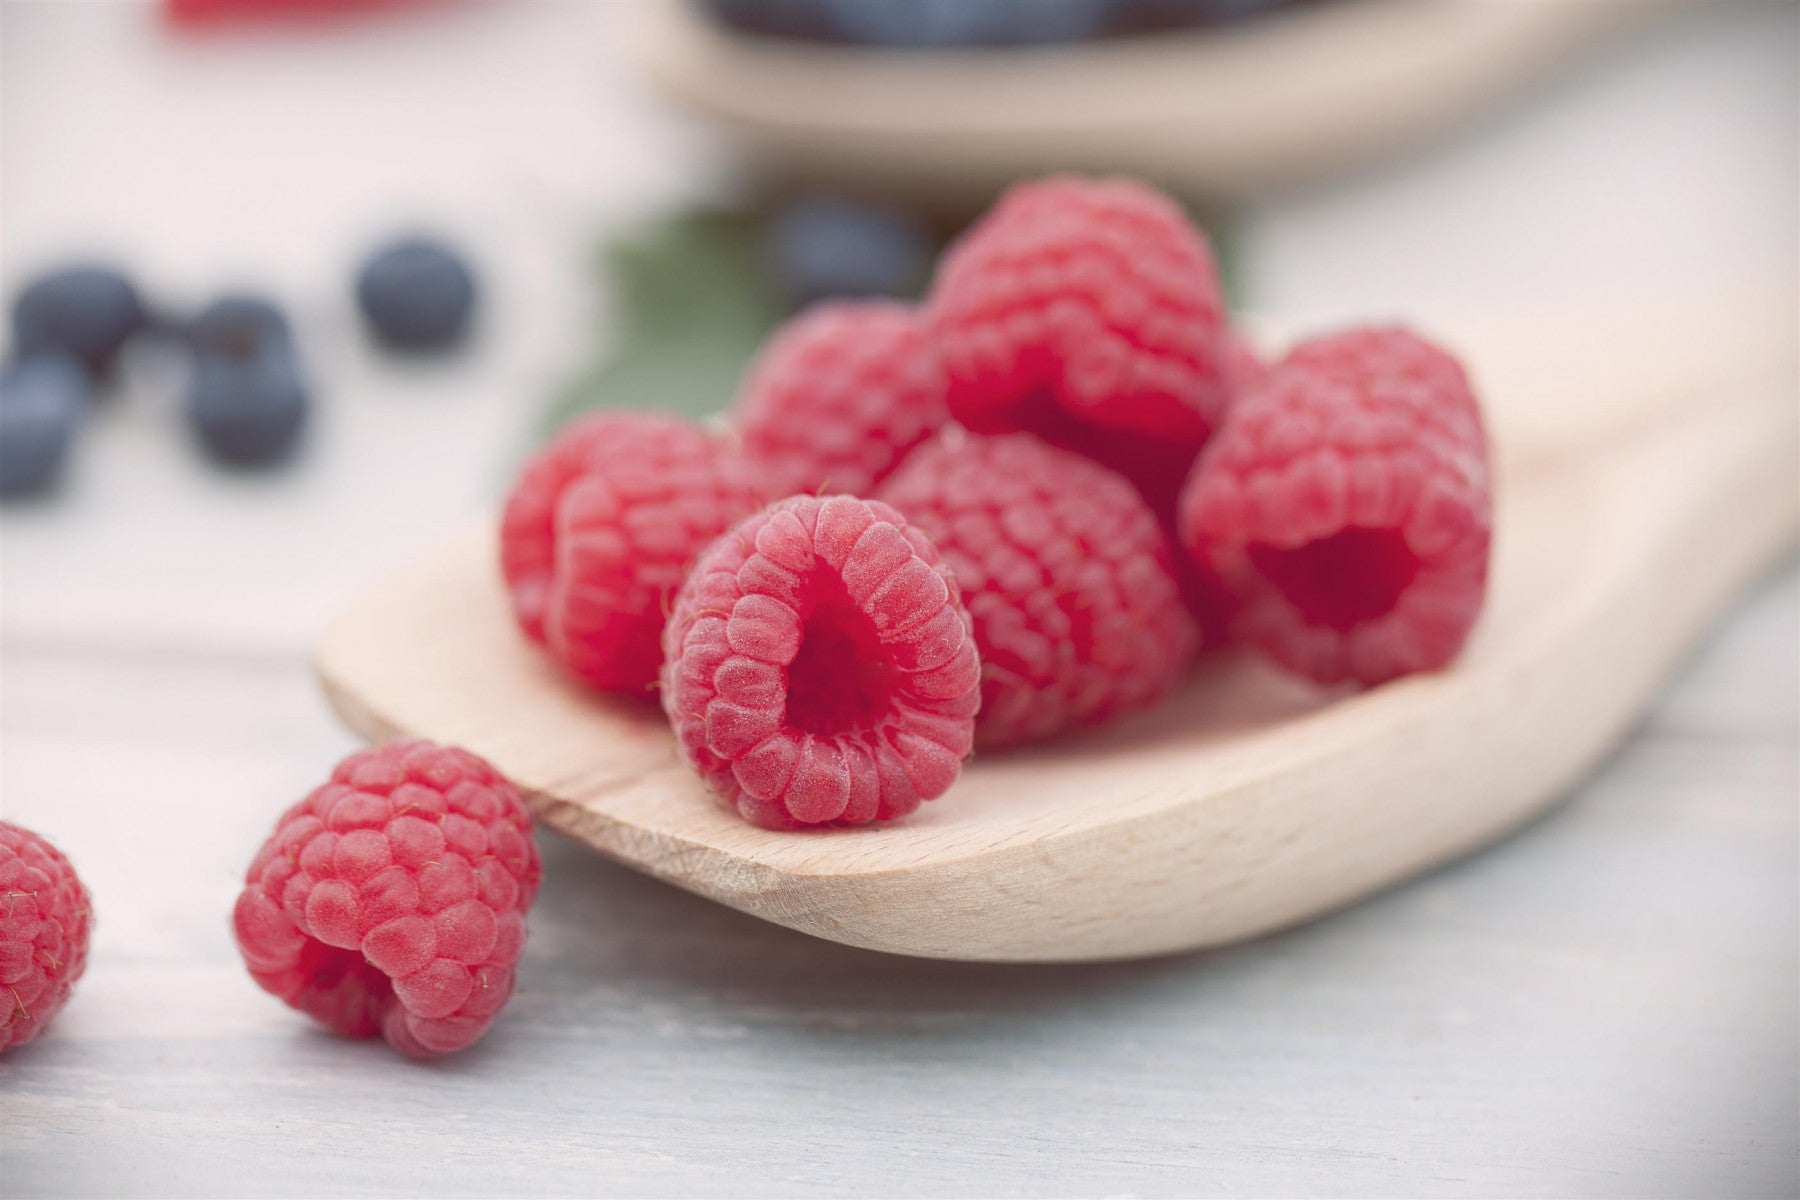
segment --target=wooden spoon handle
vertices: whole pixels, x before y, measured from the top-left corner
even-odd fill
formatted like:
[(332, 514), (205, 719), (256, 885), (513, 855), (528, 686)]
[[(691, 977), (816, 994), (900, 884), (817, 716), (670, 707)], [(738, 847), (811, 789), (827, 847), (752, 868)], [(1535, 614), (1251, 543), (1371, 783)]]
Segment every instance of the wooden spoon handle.
[[(1497, 455), (1512, 468), (1537, 472), (1725, 405), (1759, 408), (1772, 423), (1794, 405), (1800, 350), (1800, 311), (1788, 290), (1745, 288), (1712, 296), (1555, 309), (1481, 310), (1441, 313), (1415, 322), (1423, 333), (1455, 350), (1469, 369), (1484, 404)], [(1276, 356), (1297, 338), (1343, 324), (1341, 319), (1315, 317), (1249, 323), (1266, 355)]]
[(1481, 395), (1491, 398), (1489, 416), (1500, 455), (1510, 463), (1529, 469), (1560, 463), (1572, 455), (1590, 453), (1723, 406), (1755, 408), (1773, 423), (1795, 404), (1796, 363), (1800, 363), (1800, 327), (1791, 295), (1745, 291), (1701, 301), (1665, 302), (1572, 314), (1563, 321), (1547, 324), (1541, 319), (1491, 322), (1465, 350)]

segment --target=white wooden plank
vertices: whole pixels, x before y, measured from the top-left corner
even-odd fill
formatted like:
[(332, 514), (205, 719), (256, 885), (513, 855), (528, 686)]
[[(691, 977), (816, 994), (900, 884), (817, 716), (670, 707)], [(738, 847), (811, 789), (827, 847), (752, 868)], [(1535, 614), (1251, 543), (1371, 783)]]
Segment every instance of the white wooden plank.
[[(92, 975), (44, 1043), (0, 1061), (0, 1147), (7, 1195), (743, 1195), (914, 1194), (1779, 1195), (1792, 1189), (1800, 1095), (1800, 873), (1800, 736), (1794, 727), (1800, 572), (1790, 571), (1732, 619), (1622, 753), (1571, 803), (1487, 854), (1291, 934), (1213, 954), (1116, 966), (1004, 968), (912, 961), (860, 952), (769, 926), (632, 874), (554, 837), (518, 997), (488, 1041), (466, 1056), (425, 1069), (321, 1034), (256, 990), (235, 962), (225, 923), (238, 872), (271, 816), (341, 748), (300, 670), (91, 663), (9, 655), (0, 782), (8, 816), (61, 834), (93, 883), (100, 917)], [(136, 817), (151, 805), (182, 812), (184, 833)], [(1766, 726), (1720, 719), (1742, 703), (1774, 715)], [(199, 719), (226, 690), (241, 702)]]

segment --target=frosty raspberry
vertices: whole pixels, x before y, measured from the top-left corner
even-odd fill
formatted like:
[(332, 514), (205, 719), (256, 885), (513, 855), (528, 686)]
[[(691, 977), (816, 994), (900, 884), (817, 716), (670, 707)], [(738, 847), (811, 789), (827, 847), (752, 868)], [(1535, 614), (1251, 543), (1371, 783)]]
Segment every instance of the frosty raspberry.
[(906, 455), (948, 421), (943, 373), (923, 323), (912, 307), (885, 301), (845, 301), (817, 305), (776, 332), (750, 369), (733, 413), (746, 455), (759, 469), (761, 479), (770, 495), (835, 492), (865, 495), (892, 471)]
[(1027, 431), (1093, 458), (1131, 478), (1161, 517), (1172, 517), (1174, 498), (1194, 457), (1226, 412), (1241, 355), (1229, 340), (1212, 255), (1203, 236), (1171, 200), (1134, 180), (1056, 177), (1016, 186), (942, 258), (928, 305), (948, 381), (951, 415), (975, 432)]
[(528, 812), (518, 792), (485, 761), (466, 751), (417, 741), (394, 743), (352, 755), (337, 766), (330, 780), (284, 814), (250, 866), (232, 918), (238, 945), (251, 974), (264, 989), (342, 1035), (383, 1038), (401, 1053), (420, 1058), (456, 1051), (479, 1039), (510, 996), (526, 936), (525, 917), (539, 886), (541, 871)]
[(1369, 328), (1315, 338), (1299, 344), (1240, 402), (1226, 428), (1203, 453), (1180, 501), (1182, 541), (1195, 560), (1222, 580), (1237, 602), (1236, 630), (1283, 666), (1322, 682), (1352, 680), (1367, 685), (1449, 664), (1461, 648), (1485, 600), (1492, 512), (1487, 444), (1477, 402), (1463, 369), (1449, 354), (1403, 328)]
[(715, 542), (682, 588), (667, 629), (662, 698), (683, 753), (723, 801), (755, 824), (782, 829), (828, 823), (859, 824), (903, 815), (949, 788), (970, 749), (979, 694), (979, 662), (959, 592), (930, 540), (886, 504), (843, 496), (792, 497), (749, 519)]
[(955, 575), (971, 617), (982, 662), (982, 704), (975, 731), (981, 746), (999, 747), (1097, 723), (1162, 698), (1180, 678), (1197, 643), (1197, 629), (1182, 603), (1167, 539), (1152, 512), (1127, 481), (1105, 468), (1025, 434), (985, 437), (952, 431), (916, 452), (883, 489), (881, 496), (932, 537)]
[(518, 622), (528, 636), (544, 644), (566, 669), (595, 687), (644, 695), (653, 687), (661, 661), (660, 638), (667, 607), (695, 556), (711, 539), (759, 505), (759, 494), (744, 463), (710, 433), (672, 414), (610, 411), (575, 422), (525, 466), (506, 505), (501, 528), (502, 567)]
[(41, 836), (11, 823), (0, 822), (0, 1010), (0, 1051), (34, 1040), (66, 1003), (86, 964), (92, 919), (91, 899), (68, 859)]

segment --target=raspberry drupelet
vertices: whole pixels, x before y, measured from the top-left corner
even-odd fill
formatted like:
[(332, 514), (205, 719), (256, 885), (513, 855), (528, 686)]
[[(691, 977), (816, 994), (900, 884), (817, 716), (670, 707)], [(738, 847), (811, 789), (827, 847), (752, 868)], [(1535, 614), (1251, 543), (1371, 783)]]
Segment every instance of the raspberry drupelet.
[(761, 497), (746, 463), (706, 430), (671, 414), (611, 411), (576, 421), (525, 466), (506, 505), (501, 526), (502, 568), (519, 626), (572, 673), (597, 688), (644, 695), (654, 686), (661, 660), (660, 637), (668, 603), (697, 553), (713, 538), (758, 506)]
[(383, 1038), (405, 1055), (424, 1057), (456, 1051), (478, 1040), (510, 996), (526, 935), (525, 918), (542, 876), (528, 812), (518, 792), (485, 761), (466, 751), (415, 741), (393, 743), (352, 755), (338, 765), (329, 781), (286, 812), (250, 867), (232, 918), (237, 942), (251, 974), (264, 989), (342, 1035)]
[(978, 657), (957, 586), (929, 539), (884, 503), (838, 495), (789, 497), (737, 526), (708, 549), (681, 590), (667, 628), (662, 698), (682, 752), (724, 802), (756, 825), (783, 830), (826, 823), (859, 824), (905, 815), (952, 785), (971, 746), (981, 678)]
[(1235, 630), (1286, 668), (1319, 681), (1374, 685), (1404, 674), (1443, 667), (1457, 655), (1480, 611), (1485, 595), (1491, 531), (1490, 467), (1479, 407), (1464, 371), (1453, 356), (1401, 328), (1364, 328), (1312, 339), (1298, 344), (1236, 408), (1229, 424), (1202, 455), (1181, 498), (1181, 536), (1187, 552), (1224, 582), (1236, 601)]
[(975, 732), (980, 746), (998, 747), (1041, 738), (1148, 705), (1167, 693), (1183, 674), (1199, 635), (1180, 595), (1168, 539), (1152, 512), (1128, 481), (1105, 468), (1025, 434), (984, 437), (952, 429), (912, 455), (879, 495), (932, 537), (957, 580), (971, 617), (982, 664), (982, 701)]
[(6, 1010), (0, 1025), (0, 1052), (33, 1040), (65, 1005), (85, 968), (92, 922), (90, 898), (69, 860), (43, 837), (16, 825), (0, 821), (0, 1006)]
[(1175, 496), (1199, 449), (1224, 418), (1242, 356), (1229, 337), (1212, 255), (1205, 238), (1171, 199), (1131, 180), (1057, 177), (1015, 186), (942, 258), (927, 306), (946, 374), (951, 415), (976, 432), (1028, 431), (1109, 466), (1132, 479), (1161, 518), (1172, 523)]
[(771, 495), (836, 492), (867, 495), (907, 454), (948, 421), (943, 373), (919, 312), (908, 305), (885, 301), (841, 301), (815, 305), (776, 332), (749, 369), (733, 414), (747, 458), (759, 469), (759, 479)]

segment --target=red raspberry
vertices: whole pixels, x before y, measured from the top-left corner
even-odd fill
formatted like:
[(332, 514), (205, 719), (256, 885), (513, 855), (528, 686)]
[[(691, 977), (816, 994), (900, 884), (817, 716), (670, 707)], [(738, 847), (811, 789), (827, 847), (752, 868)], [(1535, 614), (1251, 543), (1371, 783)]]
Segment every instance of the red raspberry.
[(412, 740), (355, 753), (336, 766), (331, 779), (285, 813), (251, 865), (232, 918), (239, 948), (253, 977), (265, 990), (350, 1038), (381, 1035), (400, 1052), (419, 1058), (461, 1049), (477, 1040), (509, 997), (526, 935), (525, 918), (542, 876), (529, 815), (518, 792), (485, 761), (463, 750)]
[(1225, 370), (1230, 392), (1233, 399), (1263, 383), (1268, 376), (1269, 368), (1251, 342), (1235, 330), (1228, 330), (1225, 335)]
[[(1229, 590), (1218, 576), (1189, 555), (1178, 553), (1175, 568), (1186, 604), (1198, 623), (1201, 634), (1200, 647), (1207, 651), (1221, 649), (1230, 644), (1233, 604)], [(1269, 369), (1250, 342), (1234, 331), (1227, 334), (1227, 371), (1234, 399), (1265, 382)], [(1173, 507), (1161, 513), (1169, 534), (1175, 533)]]
[(1360, 329), (1302, 342), (1235, 408), (1231, 422), (1205, 451), (1181, 499), (1183, 544), (1199, 563), (1217, 572), (1238, 601), (1237, 630), (1283, 665), (1323, 683), (1352, 679), (1368, 685), (1450, 663), (1467, 637), (1484, 600), (1491, 527), (1490, 465), (1478, 404), (1463, 369), (1450, 355), (1403, 329)]
[(884, 503), (840, 496), (793, 496), (742, 523), (708, 550), (681, 591), (668, 627), (662, 698), (683, 752), (721, 798), (754, 824), (780, 829), (831, 822), (858, 824), (901, 816), (949, 788), (971, 746), (973, 718), (979, 702), (979, 661), (956, 585), (929, 539)]
[(919, 314), (910, 306), (884, 301), (844, 301), (817, 305), (778, 331), (750, 368), (735, 411), (746, 455), (761, 469), (761, 478), (771, 495), (828, 491), (865, 495), (909, 453), (948, 420), (942, 371)]
[(179, 26), (200, 26), (222, 21), (276, 19), (323, 20), (365, 11), (407, 7), (418, 0), (163, 0), (163, 13), (170, 22)]
[(1204, 237), (1169, 198), (1135, 181), (1057, 177), (1016, 186), (944, 255), (928, 303), (947, 378), (951, 415), (976, 432), (1031, 431), (1058, 445), (1087, 455), (1129, 477), (1166, 521), (1192, 459), (1222, 418), (1230, 397), (1232, 361), (1212, 256)]
[(1074, 726), (1094, 724), (1157, 700), (1177, 683), (1196, 645), (1197, 631), (1181, 600), (1167, 538), (1152, 512), (1126, 480), (1104, 468), (1024, 434), (984, 437), (952, 430), (916, 452), (886, 484), (880, 495), (931, 537), (954, 573), (971, 617), (982, 664), (981, 706), (975, 732), (982, 745), (993, 747), (1044, 737)]
[(0, 998), (7, 1010), (0, 1024), (0, 1051), (33, 1040), (65, 1003), (85, 967), (92, 919), (90, 898), (67, 858), (41, 836), (8, 822), (0, 822), (0, 984), (8, 994)]
[(574, 674), (600, 688), (643, 694), (654, 685), (661, 662), (660, 638), (668, 603), (700, 549), (761, 502), (745, 464), (706, 431), (671, 414), (612, 411), (575, 422), (526, 465), (506, 505), (501, 528), (502, 565), (519, 625)]

